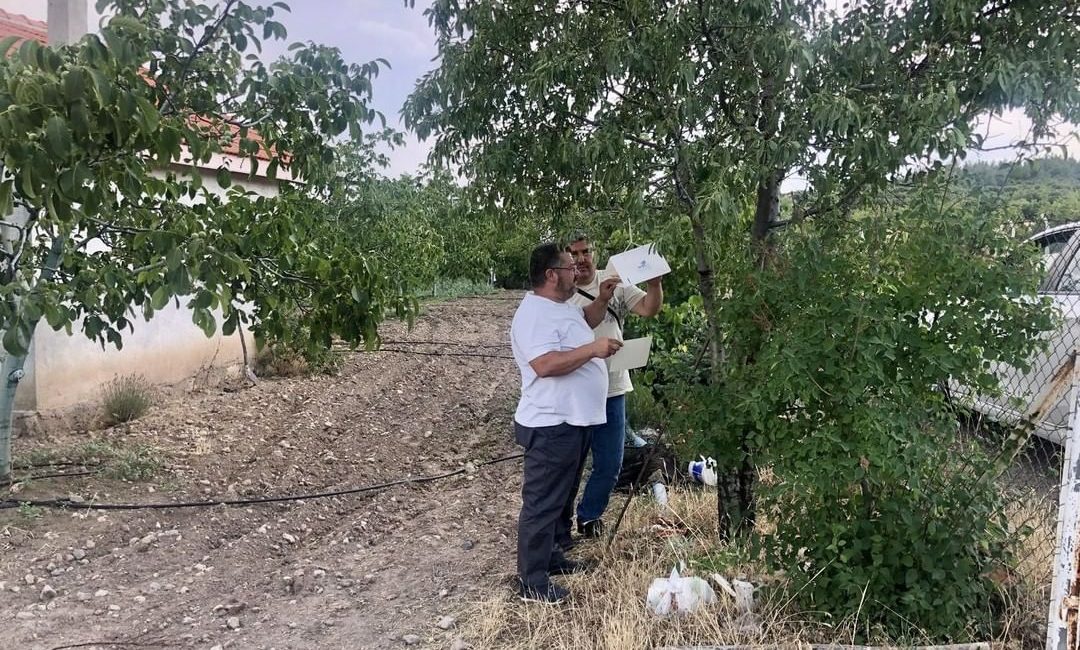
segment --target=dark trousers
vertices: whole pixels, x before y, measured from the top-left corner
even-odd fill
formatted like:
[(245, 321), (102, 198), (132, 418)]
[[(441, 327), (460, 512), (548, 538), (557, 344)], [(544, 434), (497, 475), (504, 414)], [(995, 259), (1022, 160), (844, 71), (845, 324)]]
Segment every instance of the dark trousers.
[(549, 580), (548, 569), (565, 560), (556, 543), (569, 540), (574, 501), (580, 482), (586, 452), (590, 442), (591, 427), (582, 427), (566, 424), (535, 428), (521, 426), (515, 422), (516, 441), (524, 448), (524, 473), (522, 487), (522, 504), (518, 527), (518, 575), (523, 585), (536, 588), (545, 588)]

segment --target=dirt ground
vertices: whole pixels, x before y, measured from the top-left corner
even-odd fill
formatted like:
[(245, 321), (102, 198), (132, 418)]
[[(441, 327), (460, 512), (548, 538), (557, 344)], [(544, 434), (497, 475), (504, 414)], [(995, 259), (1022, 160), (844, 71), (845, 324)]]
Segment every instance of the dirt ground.
[[(444, 480), (355, 495), (249, 506), (117, 511), (0, 509), (0, 612), (5, 648), (332, 648), (451, 647), (457, 638), (454, 623), (464, 605), (511, 585), (520, 470), (518, 460), (478, 468)], [(92, 439), (124, 446), (148, 443), (164, 466), (148, 480), (128, 482), (99, 476), (34, 480), (4, 498), (35, 499), (71, 496), (103, 503), (152, 503), (301, 494), (341, 489), (451, 471), (517, 452), (509, 429), (519, 376), (512, 359), (358, 351), (350, 355), (339, 375), (267, 380), (244, 390), (205, 389), (165, 397), (127, 430), (43, 432), (15, 440), (15, 464), (35, 458), (35, 451), (72, 449)], [(386, 323), (382, 335), (389, 341), (441, 341), (437, 346), (387, 342), (384, 348), (443, 354), (449, 352), (508, 356), (507, 333), (518, 296), (506, 293), (428, 305), (410, 333), (399, 323)]]

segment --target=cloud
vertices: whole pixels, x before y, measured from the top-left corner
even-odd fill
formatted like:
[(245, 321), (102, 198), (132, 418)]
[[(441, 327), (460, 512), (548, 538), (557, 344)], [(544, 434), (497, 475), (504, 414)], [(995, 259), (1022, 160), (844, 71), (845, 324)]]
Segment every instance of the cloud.
[(403, 174), (416, 175), (427, 161), (428, 156), (433, 146), (433, 140), (421, 141), (412, 134), (407, 134), (405, 145), (386, 152), (389, 158), (389, 166), (381, 172), (388, 177), (395, 178)]
[[(983, 151), (971, 151), (967, 161), (996, 161), (1015, 160), (1022, 153), (1029, 158), (1033, 152), (1024, 150), (1018, 145), (1032, 141), (1032, 121), (1019, 109), (1013, 109), (996, 116), (986, 114), (979, 121), (976, 131), (984, 135)], [(1053, 136), (1040, 141), (1055, 144), (1051, 154), (1058, 157), (1062, 153), (1058, 145), (1063, 146), (1071, 158), (1080, 158), (1080, 141), (1077, 137), (1078, 125), (1066, 122), (1056, 125)], [(1037, 150), (1037, 155), (1045, 155), (1045, 151)]]

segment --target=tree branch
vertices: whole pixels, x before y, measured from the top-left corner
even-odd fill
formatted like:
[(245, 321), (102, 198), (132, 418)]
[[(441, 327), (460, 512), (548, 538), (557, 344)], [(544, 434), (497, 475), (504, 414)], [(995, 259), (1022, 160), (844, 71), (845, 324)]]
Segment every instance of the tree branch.
[(170, 88), (160, 111), (161, 116), (170, 115), (176, 98), (184, 84), (188, 73), (194, 61), (199, 55), (201, 50), (209, 44), (217, 34), (226, 19), (229, 15), (231, 10), (238, 0), (226, 0), (221, 14), (215, 22), (208, 28), (204, 32), (198, 43), (194, 47), (191, 53), (181, 66), (178, 77), (175, 81), (176, 90)]
[[(658, 151), (662, 150), (661, 145), (657, 143), (625, 132), (620, 130), (620, 134), (624, 139)], [(561, 111), (563, 115), (577, 120), (582, 123), (598, 129), (603, 128), (604, 125), (579, 114), (568, 111)]]

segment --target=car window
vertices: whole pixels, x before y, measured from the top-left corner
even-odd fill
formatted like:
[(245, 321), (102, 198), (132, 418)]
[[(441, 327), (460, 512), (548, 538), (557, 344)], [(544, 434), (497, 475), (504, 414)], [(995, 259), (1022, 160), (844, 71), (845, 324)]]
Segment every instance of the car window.
[(1060, 282), (1056, 291), (1067, 293), (1080, 293), (1080, 255), (1074, 255), (1065, 269), (1061, 278)]
[(1056, 259), (1065, 248), (1069, 241), (1075, 231), (1065, 231), (1051, 234), (1034, 241), (1040, 247), (1042, 254), (1043, 269), (1044, 273), (1049, 271)]

